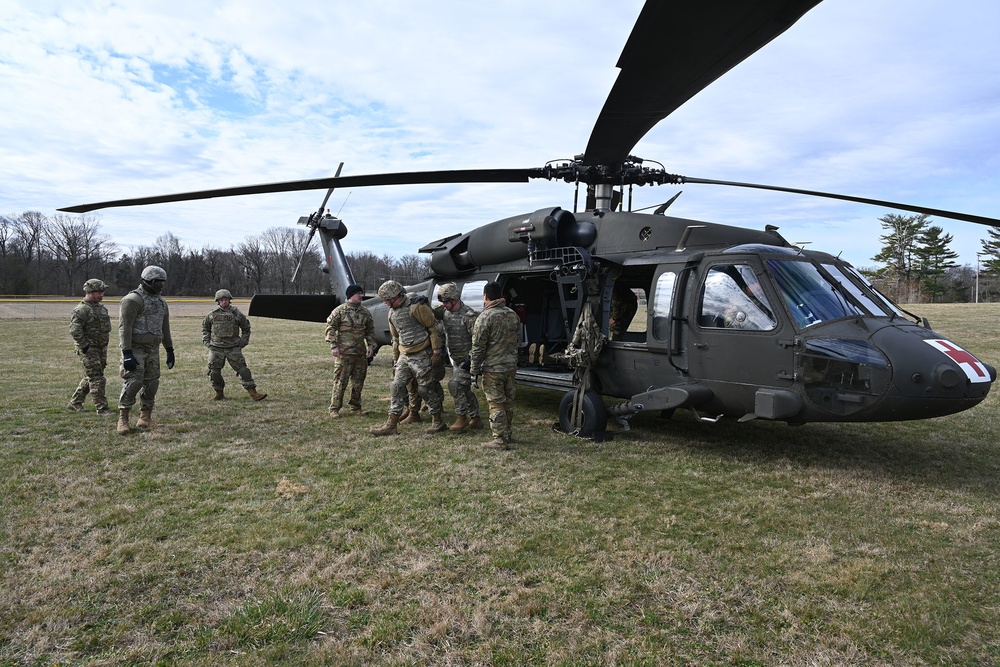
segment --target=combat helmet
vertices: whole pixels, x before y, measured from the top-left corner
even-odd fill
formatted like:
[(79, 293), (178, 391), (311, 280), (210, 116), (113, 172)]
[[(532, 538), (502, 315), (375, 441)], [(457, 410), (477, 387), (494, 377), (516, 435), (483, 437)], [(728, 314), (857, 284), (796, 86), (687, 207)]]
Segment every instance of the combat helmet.
[(83, 290), (85, 293), (96, 292), (103, 292), (107, 290), (107, 285), (99, 279), (88, 279), (83, 286)]
[(438, 290), (438, 300), (442, 302), (454, 300), (457, 301), (461, 299), (461, 293), (458, 287), (455, 283), (447, 283), (441, 285)]
[(404, 288), (400, 283), (394, 280), (389, 280), (385, 282), (378, 288), (377, 293), (378, 297), (384, 301), (390, 300), (404, 293)]
[(231, 300), (233, 299), (232, 295), (229, 290), (223, 289), (219, 289), (215, 294), (215, 301), (217, 302), (221, 299), (225, 298)]

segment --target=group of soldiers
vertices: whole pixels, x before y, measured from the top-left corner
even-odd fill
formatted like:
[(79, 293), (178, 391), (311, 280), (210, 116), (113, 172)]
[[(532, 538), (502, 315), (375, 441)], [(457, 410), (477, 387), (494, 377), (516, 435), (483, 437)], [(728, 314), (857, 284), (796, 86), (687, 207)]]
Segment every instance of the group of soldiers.
[[(426, 297), (407, 294), (401, 284), (391, 279), (380, 286), (377, 295), (388, 307), (393, 356), (391, 396), (386, 423), (369, 431), (376, 436), (397, 435), (399, 425), (420, 422), (419, 401), (426, 404), (430, 414), (429, 434), (445, 431), (474, 431), (484, 428), (474, 385), (481, 386), (489, 406), (489, 423), (493, 438), (483, 446), (498, 449), (510, 449), (520, 319), (506, 304), (500, 285), (492, 281), (484, 286), (484, 308), (479, 314), (462, 301), (458, 286), (452, 283), (441, 285), (436, 296), (440, 304), (432, 309)], [(130, 412), (138, 399), (141, 411), (134, 427), (141, 429), (153, 428), (152, 414), (159, 385), (161, 344), (165, 350), (167, 369), (173, 368), (175, 360), (167, 303), (160, 294), (168, 276), (160, 266), (147, 266), (142, 272), (140, 285), (122, 298), (118, 325), (123, 383), (118, 405), (117, 433), (130, 434)], [(351, 284), (345, 292), (346, 301), (335, 308), (327, 320), (326, 335), (334, 361), (334, 384), (329, 411), (331, 417), (340, 418), (347, 387), (351, 387), (348, 409), (351, 415), (364, 415), (361, 399), (368, 366), (377, 350), (372, 314), (362, 305), (364, 289)], [(70, 331), (86, 372), (67, 406), (73, 411), (84, 411), (84, 399), (91, 394), (98, 414), (113, 415), (107, 399), (105, 371), (112, 322), (102, 301), (107, 285), (98, 279), (89, 279), (84, 285), (85, 299), (72, 311)], [(263, 400), (268, 394), (259, 393), (242, 351), (250, 343), (250, 320), (232, 304), (232, 294), (223, 288), (214, 295), (217, 307), (203, 319), (203, 342), (209, 350), (208, 375), (217, 400), (225, 399), (223, 369), (228, 361), (253, 401)], [(452, 362), (452, 378), (448, 384), (457, 418), (450, 426), (444, 422), (442, 380), (445, 376), (444, 348)]]
[[(478, 398), (472, 389), (479, 377), (489, 405), (489, 423), (493, 438), (483, 446), (498, 449), (510, 449), (520, 319), (505, 303), (499, 283), (487, 283), (484, 289), (484, 309), (480, 315), (463, 301), (457, 285), (450, 283), (439, 286), (437, 297), (440, 305), (432, 308), (425, 297), (407, 294), (400, 283), (389, 279), (378, 288), (377, 295), (389, 308), (388, 320), (392, 341), (393, 363), (390, 403), (386, 423), (369, 431), (374, 436), (396, 435), (400, 424), (420, 422), (419, 403), (426, 404), (432, 420), (425, 433), (472, 431), (483, 428)], [(350, 413), (362, 415), (361, 394), (369, 363), (375, 351), (374, 321), (367, 309), (361, 305), (364, 295), (361, 287), (353, 284), (346, 289), (346, 301), (335, 309), (327, 320), (326, 337), (335, 361), (335, 378), (330, 407), (330, 417), (340, 418), (347, 386), (351, 383)], [(445, 376), (444, 347), (452, 363), (452, 378), (448, 384), (457, 417), (450, 426), (444, 422), (442, 380)]]
[[(140, 404), (140, 414), (135, 425), (140, 430), (154, 427), (152, 417), (160, 376), (160, 345), (166, 350), (166, 367), (171, 370), (176, 362), (170, 329), (168, 305), (160, 294), (167, 279), (165, 270), (157, 266), (148, 266), (142, 271), (140, 285), (121, 299), (118, 329), (122, 358), (120, 372), (123, 383), (118, 405), (117, 433), (125, 435), (131, 432), (130, 413), (137, 400)], [(98, 415), (113, 415), (108, 403), (105, 373), (111, 326), (108, 310), (102, 303), (107, 285), (97, 278), (84, 282), (85, 299), (71, 312), (70, 332), (83, 363), (85, 374), (68, 404), (70, 410), (83, 411), (85, 397), (92, 395)], [(225, 381), (221, 373), (226, 361), (234, 369), (252, 399), (262, 401), (267, 395), (258, 391), (241, 349), (249, 344), (251, 329), (249, 319), (231, 304), (232, 295), (225, 289), (216, 292), (217, 308), (207, 315), (203, 322), (203, 342), (209, 350), (208, 376), (215, 392), (214, 400), (223, 400)]]

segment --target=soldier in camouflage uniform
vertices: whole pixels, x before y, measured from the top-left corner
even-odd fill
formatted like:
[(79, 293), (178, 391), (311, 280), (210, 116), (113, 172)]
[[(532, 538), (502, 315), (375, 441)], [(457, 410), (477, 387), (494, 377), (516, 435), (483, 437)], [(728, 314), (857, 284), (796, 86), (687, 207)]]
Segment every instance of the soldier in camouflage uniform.
[(638, 300), (634, 292), (616, 281), (613, 288), (609, 317), (609, 340), (620, 340), (622, 336), (627, 330), (637, 311), (638, 305)]
[(88, 393), (92, 394), (98, 415), (112, 415), (106, 395), (106, 378), (104, 373), (107, 363), (107, 350), (111, 328), (110, 318), (107, 309), (101, 302), (107, 286), (100, 279), (89, 279), (84, 284), (85, 299), (72, 311), (70, 326), (70, 334), (76, 343), (77, 354), (82, 357), (85, 376), (80, 382), (68, 405), (69, 410), (84, 411), (83, 403)]
[(470, 373), (473, 377), (483, 374), (482, 387), (488, 401), (490, 412), (489, 417), (493, 440), (483, 444), (487, 448), (508, 449), (512, 436), (512, 424), (519, 338), (521, 323), (516, 313), (505, 305), (500, 284), (490, 281), (484, 288), (484, 308), (474, 325), (470, 356)]
[(123, 297), (120, 304), (119, 335), (122, 358), (121, 376), (124, 380), (119, 402), (118, 434), (125, 435), (130, 432), (129, 413), (139, 396), (141, 403), (141, 411), (136, 426), (141, 429), (154, 427), (151, 415), (159, 385), (160, 371), (159, 349), (162, 343), (166, 351), (166, 365), (168, 369), (173, 369), (175, 358), (169, 324), (169, 313), (167, 304), (160, 294), (166, 280), (166, 272), (159, 266), (148, 266), (141, 272), (141, 285)]
[(443, 391), (437, 377), (444, 362), (441, 353), (443, 341), (433, 312), (427, 303), (412, 304), (401, 285), (392, 279), (379, 286), (378, 295), (389, 307), (389, 326), (393, 341), (394, 371), (391, 387), (392, 393), (387, 422), (381, 427), (372, 429), (371, 434), (380, 436), (396, 434), (400, 416), (407, 404), (406, 386), (412, 377), (416, 377), (420, 395), (429, 407), (432, 419), (431, 426), (425, 431), (430, 434), (448, 429), (443, 420)]
[(449, 430), (458, 431), (483, 428), (478, 399), (472, 388), (472, 376), (467, 368), (472, 342), (472, 334), (478, 313), (466, 304), (461, 301), (461, 293), (457, 285), (452, 282), (439, 286), (437, 297), (440, 305), (434, 308), (435, 315), (443, 321), (448, 351), (452, 364), (452, 378), (448, 385), (455, 406), (456, 420), (450, 425)]
[(376, 348), (373, 319), (369, 311), (361, 303), (364, 298), (364, 289), (353, 284), (346, 288), (346, 301), (335, 308), (327, 319), (325, 339), (331, 346), (331, 353), (334, 358), (334, 383), (329, 410), (330, 417), (339, 418), (348, 381), (351, 385), (350, 414), (361, 416), (367, 413), (362, 408), (362, 392), (368, 369), (368, 359), (374, 355)]
[(251, 324), (247, 317), (235, 307), (231, 305), (232, 295), (227, 289), (220, 289), (214, 294), (218, 307), (207, 315), (203, 321), (203, 343), (209, 350), (208, 376), (216, 395), (211, 400), (217, 401), (225, 398), (224, 392), (225, 382), (222, 371), (227, 361), (240, 378), (243, 387), (254, 401), (264, 400), (268, 394), (257, 392), (255, 382), (245, 360), (242, 349), (249, 344), (251, 333)]

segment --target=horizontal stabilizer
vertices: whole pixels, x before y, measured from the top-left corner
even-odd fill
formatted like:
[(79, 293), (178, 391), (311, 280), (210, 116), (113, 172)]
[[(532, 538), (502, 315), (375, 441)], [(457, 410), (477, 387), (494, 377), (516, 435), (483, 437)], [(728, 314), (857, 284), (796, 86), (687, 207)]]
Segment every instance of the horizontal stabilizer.
[(257, 294), (251, 299), (248, 314), (254, 316), (303, 321), (324, 322), (336, 306), (341, 302), (335, 295), (298, 295), (276, 294)]

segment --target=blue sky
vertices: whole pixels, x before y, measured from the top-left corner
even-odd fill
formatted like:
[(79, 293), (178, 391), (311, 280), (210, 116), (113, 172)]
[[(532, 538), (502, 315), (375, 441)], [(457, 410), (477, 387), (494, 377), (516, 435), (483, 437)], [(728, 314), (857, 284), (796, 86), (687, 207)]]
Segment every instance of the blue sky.
[[(0, 213), (11, 214), (110, 199), (334, 175), (340, 160), (347, 174), (439, 169), (531, 167), (581, 153), (617, 71), (614, 66), (642, 4), (641, 0), (567, 0), (498, 2), (373, 0), (368, 2), (223, 0), (115, 2), (109, 0), (15, 1), (0, 4)], [(822, 190), (1000, 217), (1000, 3), (987, 0), (825, 0), (788, 31), (655, 127), (632, 152), (663, 163), (668, 171), (690, 176)], [(354, 189), (341, 212), (350, 230), (344, 249), (403, 255), (432, 240), (501, 218), (550, 206), (573, 207), (571, 186), (536, 181), (525, 185), (411, 186)], [(670, 212), (676, 216), (755, 227), (777, 224), (785, 237), (868, 266), (880, 247), (878, 218), (891, 210), (790, 195), (688, 184)], [(228, 247), (274, 226), (289, 226), (319, 205), (326, 192), (315, 191), (99, 211), (101, 229), (124, 248), (150, 243), (169, 230), (189, 248)], [(965, 264), (973, 264), (987, 228), (938, 218)], [(670, 198), (678, 188), (636, 188), (634, 207), (652, 206)], [(350, 193), (337, 190), (328, 205), (336, 212)]]

